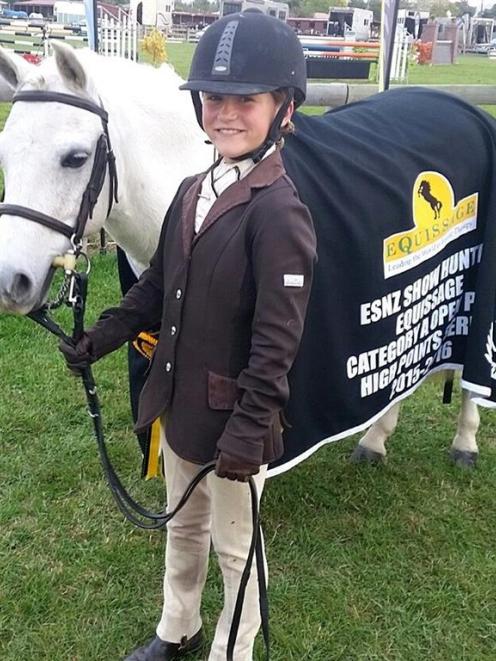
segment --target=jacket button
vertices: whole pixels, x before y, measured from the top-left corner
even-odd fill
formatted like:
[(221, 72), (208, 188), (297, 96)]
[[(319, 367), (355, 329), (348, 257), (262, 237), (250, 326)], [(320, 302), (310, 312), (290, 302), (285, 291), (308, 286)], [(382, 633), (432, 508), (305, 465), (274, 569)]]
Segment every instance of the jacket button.
[(178, 299), (179, 300), (182, 296), (182, 291), (181, 289), (177, 289), (176, 292), (176, 299)]
[(173, 337), (175, 335), (177, 331), (177, 327), (174, 325), (173, 326), (172, 325), (170, 329), (170, 333)]
[(165, 368), (166, 372), (170, 372), (172, 368), (172, 366), (171, 362), (167, 362), (165, 366)]

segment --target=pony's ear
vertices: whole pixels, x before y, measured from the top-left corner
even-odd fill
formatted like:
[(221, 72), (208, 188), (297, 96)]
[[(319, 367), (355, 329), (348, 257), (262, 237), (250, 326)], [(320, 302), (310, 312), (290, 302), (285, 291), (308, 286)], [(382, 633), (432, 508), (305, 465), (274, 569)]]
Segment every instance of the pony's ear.
[(82, 90), (86, 90), (88, 81), (86, 73), (83, 67), (75, 53), (74, 49), (66, 44), (58, 42), (50, 42), (54, 51), (56, 64), (59, 71), (62, 77), (69, 87), (77, 91)]
[(29, 63), (23, 58), (3, 48), (0, 48), (0, 76), (7, 84), (11, 88), (12, 92), (16, 89), (32, 70), (35, 66)]

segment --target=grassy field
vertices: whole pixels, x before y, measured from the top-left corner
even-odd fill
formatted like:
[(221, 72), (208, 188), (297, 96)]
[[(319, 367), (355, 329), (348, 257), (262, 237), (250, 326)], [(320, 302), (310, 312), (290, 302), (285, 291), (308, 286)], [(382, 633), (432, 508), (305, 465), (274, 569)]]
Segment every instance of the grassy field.
[[(496, 507), (496, 419), (494, 413), (481, 411), (480, 462), (475, 472), (461, 471), (448, 464), (447, 451), (454, 428), (459, 391), (450, 407), (440, 404), (441, 383), (429, 383), (406, 402), (398, 430), (390, 444), (388, 465), (374, 468), (350, 465), (347, 460), (356, 438), (326, 447), (299, 467), (267, 484), (263, 514), (269, 564), (273, 661), (496, 661)], [(0, 661), (116, 661), (152, 634), (160, 612), (164, 537), (162, 533), (143, 533), (122, 520), (103, 481), (80, 384), (68, 374), (56, 349), (56, 341), (26, 319), (0, 317), (0, 477)], [(160, 505), (163, 490), (159, 482), (140, 483), (137, 445), (132, 434), (127, 397), (125, 351), (121, 350), (95, 365), (95, 375), (102, 395), (104, 419), (112, 455), (125, 481), (151, 504)], [(88, 321), (119, 299), (114, 254), (94, 255)], [(221, 604), (221, 581), (214, 561), (205, 592), (204, 613), (207, 635), (210, 639)], [(168, 53), (184, 76), (191, 47), (171, 44)], [(486, 66), (485, 59), (468, 57), (455, 66), (457, 72)], [(424, 70), (437, 75), (435, 82), (449, 82), (451, 66)], [(68, 323), (67, 310), (60, 317)]]

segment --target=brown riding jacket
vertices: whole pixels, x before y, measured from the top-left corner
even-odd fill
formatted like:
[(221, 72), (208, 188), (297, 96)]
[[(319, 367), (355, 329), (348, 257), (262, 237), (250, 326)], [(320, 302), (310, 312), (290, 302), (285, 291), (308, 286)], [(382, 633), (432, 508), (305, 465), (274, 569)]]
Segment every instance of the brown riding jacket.
[(285, 172), (280, 153), (276, 151), (262, 161), (244, 178), (228, 187), (210, 209), (198, 234), (194, 234), (196, 202), (206, 173), (184, 180), (167, 213), (157, 249), (148, 268), (118, 307), (106, 311), (89, 333), (95, 359), (113, 350), (145, 329), (161, 323), (160, 337), (141, 396), (136, 431), (143, 431), (161, 414), (166, 413), (166, 436), (171, 448), (183, 459), (202, 464), (214, 459), (220, 449), (242, 460), (259, 465), (278, 459), (283, 450), (279, 415), (289, 396), (287, 375), (295, 356), (302, 333), (316, 255), (316, 241), (311, 217)]

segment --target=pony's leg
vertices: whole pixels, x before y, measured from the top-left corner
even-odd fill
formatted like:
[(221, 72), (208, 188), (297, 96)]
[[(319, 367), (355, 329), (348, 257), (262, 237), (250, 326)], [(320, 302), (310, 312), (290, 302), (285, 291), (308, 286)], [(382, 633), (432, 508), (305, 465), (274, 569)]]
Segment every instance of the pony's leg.
[(477, 406), (471, 399), (468, 390), (462, 390), (462, 405), (460, 413), (458, 417), (457, 431), (450, 450), (450, 456), (456, 465), (464, 467), (471, 467), (475, 466), (479, 454), (476, 437), (480, 422), (480, 418)]
[(389, 410), (370, 427), (361, 439), (352, 454), (350, 460), (356, 463), (360, 462), (383, 463), (386, 457), (386, 450), (385, 443), (389, 437), (394, 431), (397, 425), (401, 403), (397, 402)]

